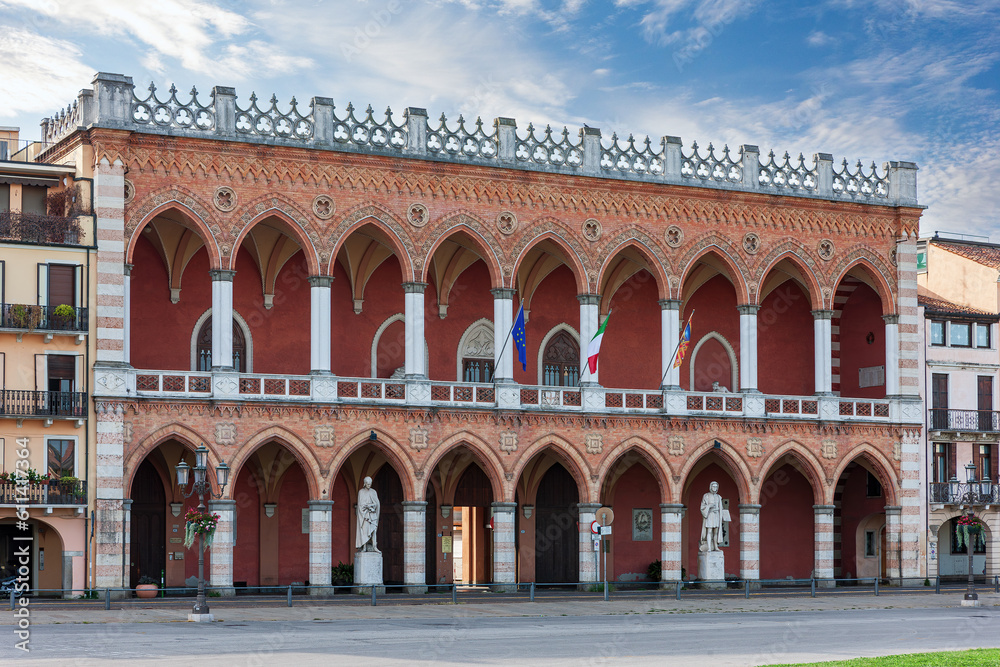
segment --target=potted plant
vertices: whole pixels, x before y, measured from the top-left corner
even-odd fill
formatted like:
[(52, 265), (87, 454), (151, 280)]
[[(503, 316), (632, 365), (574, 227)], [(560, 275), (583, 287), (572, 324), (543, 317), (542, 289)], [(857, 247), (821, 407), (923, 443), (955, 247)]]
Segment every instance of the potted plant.
[(136, 597), (142, 599), (151, 599), (156, 597), (159, 586), (158, 580), (144, 574), (139, 580), (136, 589)]
[(42, 316), (42, 310), (40, 306), (36, 306), (20, 304), (14, 304), (10, 310), (10, 318), (13, 328), (20, 328), (32, 331), (41, 324)]
[(956, 541), (959, 549), (963, 548), (963, 544), (972, 549), (975, 542), (979, 535), (984, 532), (985, 524), (982, 519), (971, 513), (969, 514), (960, 516), (956, 521)]
[(353, 565), (340, 562), (338, 562), (338, 565), (332, 568), (332, 585), (336, 587), (339, 586), (349, 586), (353, 584), (354, 580), (353, 569)]
[(52, 321), (50, 324), (52, 328), (59, 329), (64, 329), (71, 328), (75, 320), (76, 312), (74, 308), (67, 304), (60, 304), (54, 309)]
[(211, 547), (214, 540), (214, 536), (220, 516), (218, 513), (199, 512), (196, 508), (189, 508), (185, 516), (186, 522), (184, 544), (185, 548), (191, 548), (199, 534), (203, 535), (204, 539), (202, 549), (205, 550)]

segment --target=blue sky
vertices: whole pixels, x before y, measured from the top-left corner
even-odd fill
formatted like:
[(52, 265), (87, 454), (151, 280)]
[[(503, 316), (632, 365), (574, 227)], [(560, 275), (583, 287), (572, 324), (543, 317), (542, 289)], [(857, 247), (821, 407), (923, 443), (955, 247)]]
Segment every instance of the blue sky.
[(274, 92), (284, 106), (294, 94), (305, 109), (311, 96), (333, 97), (341, 113), (346, 105), (392, 107), (399, 120), (406, 106), (426, 107), (431, 116), (515, 117), (521, 132), (528, 122), (569, 126), (573, 136), (583, 123), (622, 135), (681, 136), (685, 144), (757, 144), (763, 153), (833, 153), (836, 161), (917, 161), (920, 202), (930, 207), (923, 216), (922, 233), (944, 230), (1000, 237), (1000, 2), (967, 0), (820, 0), (811, 3), (741, 0), (359, 0), (157, 0), (0, 0), (0, 125), (19, 125), (24, 138), (38, 138), (38, 121), (72, 100), (98, 70), (129, 74), (142, 89), (152, 80), (164, 91), (173, 81), (184, 92), (197, 85), (205, 102), (213, 85), (235, 86), (242, 106), (252, 90), (266, 100)]

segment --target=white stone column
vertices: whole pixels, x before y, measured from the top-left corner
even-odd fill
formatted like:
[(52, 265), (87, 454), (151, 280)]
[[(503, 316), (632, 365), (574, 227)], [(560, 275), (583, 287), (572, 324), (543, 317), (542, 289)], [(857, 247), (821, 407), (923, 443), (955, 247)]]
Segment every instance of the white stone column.
[(819, 587), (832, 587), (836, 584), (833, 580), (834, 574), (834, 512), (836, 508), (834, 505), (814, 505), (814, 566), (813, 577), (826, 581), (816, 582)]
[(815, 389), (816, 395), (830, 395), (832, 391), (832, 310), (813, 310), (812, 314), (814, 319), (814, 369)]
[(760, 580), (759, 558), (760, 546), (759, 516), (761, 505), (757, 504), (740, 504), (739, 508), (740, 526), (740, 577), (746, 580)]
[(760, 305), (747, 304), (738, 306), (740, 317), (740, 358), (739, 362), (740, 374), (740, 392), (758, 392), (757, 358), (758, 354), (757, 315)]
[(227, 270), (210, 270), (212, 285), (212, 370), (220, 369), (233, 370), (233, 335), (232, 331), (233, 313), (233, 282), (235, 271)]
[(902, 506), (885, 506), (886, 523), (885, 528), (886, 552), (886, 569), (885, 576), (895, 583), (900, 584), (900, 554), (901, 548), (900, 535)]
[(95, 584), (97, 588), (121, 589), (130, 585), (127, 580), (130, 532), (130, 518), (128, 508), (132, 501), (125, 498), (124, 481), (124, 409), (121, 402), (95, 400), (96, 426), (96, 466), (94, 523), (96, 544), (94, 549), (95, 571)]
[(427, 591), (425, 570), (426, 556), (426, 511), (427, 503), (423, 501), (403, 501), (403, 540), (404, 562), (404, 581), (406, 592), (410, 594), (421, 594)]
[(403, 284), (405, 296), (405, 377), (410, 378), (425, 378), (425, 328), (424, 294), (427, 284), (419, 282), (408, 282)]
[(661, 580), (665, 582), (681, 581), (682, 576), (682, 524), (685, 508), (683, 504), (661, 504)]
[(123, 322), (123, 362), (130, 365), (130, 344), (131, 318), (130, 273), (133, 267), (133, 264), (124, 264), (124, 299)]
[(95, 331), (97, 336), (95, 366), (122, 366), (126, 361), (124, 349), (125, 292), (124, 264), (125, 260), (124, 209), (124, 166), (119, 159), (112, 163), (103, 157), (95, 167), (94, 182), (96, 212), (97, 278), (97, 291), (98, 299), (94, 313), (89, 314), (91, 331)]
[(662, 388), (680, 390), (680, 368), (673, 368), (673, 356), (679, 342), (681, 334), (680, 311), (681, 301), (668, 299), (658, 301), (661, 308), (661, 365), (660, 372), (663, 379)]
[[(328, 587), (332, 585), (332, 511), (334, 502), (325, 500), (309, 500), (308, 504), (309, 526), (309, 578), (310, 586)], [(324, 595), (333, 591), (311, 588), (309, 592), (313, 595)]]
[(506, 288), (496, 288), (491, 290), (494, 300), (494, 363), (495, 367), (494, 382), (513, 382), (514, 361), (517, 357), (517, 351), (511, 336), (511, 330), (514, 318), (513, 307), (514, 290)]
[(310, 368), (312, 374), (329, 374), (331, 370), (331, 285), (333, 278), (328, 276), (309, 276), (311, 307), (311, 327), (310, 332), (311, 354)]
[(599, 326), (599, 314), (600, 294), (582, 294), (577, 296), (580, 306), (580, 326), (579, 330), (580, 338), (580, 380), (581, 386), (599, 384), (599, 372), (590, 373), (588, 362), (588, 347)]
[(235, 594), (233, 582), (234, 544), (236, 513), (235, 515), (236, 504), (234, 500), (212, 500), (208, 502), (208, 511), (220, 515), (210, 553), (210, 570), (208, 574), (209, 585), (218, 591), (222, 596), (231, 596)]
[(579, 556), (579, 582), (596, 582), (599, 578), (599, 573), (595, 564), (595, 552), (593, 548), (593, 535), (591, 531), (591, 525), (596, 518), (596, 513), (602, 506), (598, 503), (579, 503), (578, 508)]
[(885, 390), (886, 396), (896, 396), (900, 395), (899, 372), (899, 316), (895, 314), (882, 316), (885, 323)]
[(516, 586), (515, 513), (517, 509), (517, 503), (511, 502), (493, 502), (492, 506), (493, 514), (493, 580), (495, 592), (515, 592)]

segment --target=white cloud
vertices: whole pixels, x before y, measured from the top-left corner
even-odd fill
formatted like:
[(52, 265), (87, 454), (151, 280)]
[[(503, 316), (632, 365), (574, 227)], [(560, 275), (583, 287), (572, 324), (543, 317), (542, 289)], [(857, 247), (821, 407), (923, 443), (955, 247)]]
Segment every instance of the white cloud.
[(806, 38), (807, 45), (814, 47), (821, 47), (826, 46), (835, 42), (834, 38), (822, 31), (812, 31)]
[(26, 30), (12, 29), (0, 32), (0, 117), (26, 112), (38, 112), (49, 113), (62, 106), (91, 81), (94, 72), (93, 68), (83, 63), (81, 50), (75, 45), (66, 41), (43, 36)]

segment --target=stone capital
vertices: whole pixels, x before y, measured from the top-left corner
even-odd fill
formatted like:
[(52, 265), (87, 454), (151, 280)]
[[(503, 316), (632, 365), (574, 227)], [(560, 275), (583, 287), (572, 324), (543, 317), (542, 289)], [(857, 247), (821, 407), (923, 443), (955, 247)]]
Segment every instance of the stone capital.
[(812, 310), (811, 313), (815, 321), (816, 320), (829, 320), (833, 318), (834, 312), (833, 310), (824, 310)]
[(515, 512), (518, 505), (516, 502), (493, 502), (491, 506), (494, 513), (511, 513)]
[(813, 505), (814, 513), (818, 515), (833, 515), (836, 509), (836, 505)]
[(307, 504), (308, 504), (310, 511), (331, 511), (334, 505), (334, 501), (328, 500), (309, 500)]
[(758, 515), (762, 506), (763, 505), (758, 504), (739, 504), (738, 507), (739, 514)]
[(495, 299), (501, 299), (512, 300), (515, 294), (515, 290), (511, 288), (492, 288), (490, 291), (494, 298)]
[(899, 324), (899, 315), (894, 313), (892, 314), (887, 314), (882, 316), (882, 318), (886, 324)]
[(425, 501), (403, 501), (402, 503), (404, 513), (409, 512), (425, 513), (428, 503)]
[(577, 298), (581, 305), (600, 305), (601, 295), (597, 294), (578, 294)]
[(670, 299), (662, 299), (658, 300), (661, 310), (680, 310), (681, 302), (680, 300)]
[(311, 276), (307, 278), (311, 287), (322, 287), (327, 288), (331, 287), (334, 278), (331, 276)]
[(760, 309), (761, 306), (757, 304), (743, 304), (737, 306), (737, 309), (741, 315), (753, 315), (755, 316)]
[(236, 271), (223, 269), (213, 269), (209, 271), (211, 281), (229, 282), (233, 282)]
[(405, 282), (401, 284), (405, 293), (416, 293), (423, 294), (428, 284), (423, 282)]

